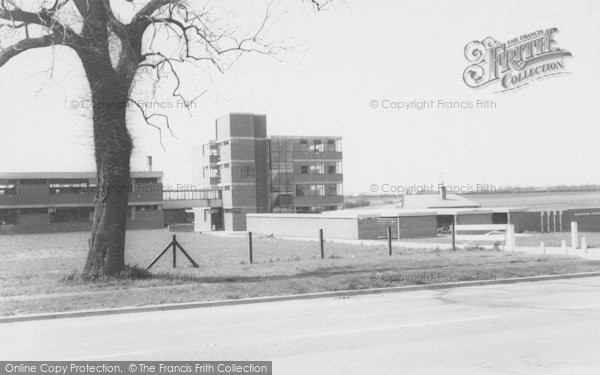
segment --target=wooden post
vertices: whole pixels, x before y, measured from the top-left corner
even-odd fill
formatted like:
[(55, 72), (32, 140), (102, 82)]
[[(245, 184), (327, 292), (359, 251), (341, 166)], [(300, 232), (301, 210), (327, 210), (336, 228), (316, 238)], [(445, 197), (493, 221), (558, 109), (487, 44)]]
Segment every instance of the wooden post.
[(387, 229), (387, 236), (388, 244), (389, 256), (392, 256), (392, 228), (390, 225)]
[(323, 229), (320, 229), (319, 232), (320, 250), (321, 259), (324, 259), (325, 256), (324, 251), (324, 242)]
[(455, 251), (456, 249), (456, 214), (452, 219), (452, 250)]
[(542, 242), (540, 243), (540, 247), (542, 254), (546, 254), (546, 249), (545, 244), (546, 243)]
[(177, 267), (176, 262), (176, 257), (177, 249), (176, 245), (177, 243), (176, 239), (176, 235), (173, 235), (173, 240), (171, 244), (172, 246), (173, 267), (174, 268), (176, 268)]
[(252, 232), (248, 232), (248, 241), (249, 259), (249, 263), (252, 264), (253, 264), (253, 247)]

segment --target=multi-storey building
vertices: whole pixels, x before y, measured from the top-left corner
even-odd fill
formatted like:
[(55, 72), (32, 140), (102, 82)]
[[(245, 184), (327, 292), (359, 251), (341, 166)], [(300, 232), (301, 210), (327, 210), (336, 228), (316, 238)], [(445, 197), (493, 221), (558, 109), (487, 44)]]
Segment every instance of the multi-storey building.
[(278, 136), (267, 137), (266, 115), (244, 114), (231, 114), (216, 121), (216, 138), (192, 151), (194, 182), (205, 188), (218, 189), (222, 190), (222, 207), (202, 207), (196, 209), (196, 227), (200, 230), (246, 230), (246, 213), (315, 213), (343, 208), (343, 192), (342, 153), (340, 137)]
[[(97, 185), (96, 174), (92, 172), (54, 172), (50, 173), (0, 173), (0, 234), (74, 231), (91, 229), (94, 208), (93, 203)], [(129, 194), (128, 229), (147, 229), (162, 228), (164, 224), (163, 209), (162, 172), (133, 172), (130, 181)]]

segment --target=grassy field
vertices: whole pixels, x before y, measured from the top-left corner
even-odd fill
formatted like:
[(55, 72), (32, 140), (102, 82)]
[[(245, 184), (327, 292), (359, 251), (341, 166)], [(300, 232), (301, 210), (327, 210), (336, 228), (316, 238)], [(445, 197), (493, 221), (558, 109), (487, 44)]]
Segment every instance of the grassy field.
[[(134, 280), (128, 278), (84, 282), (77, 276), (86, 258), (87, 233), (68, 233), (64, 234), (0, 236), (0, 315), (8, 315), (196, 301), (203, 301), (339, 290), (343, 290), (478, 279), (487, 274), (497, 278), (590, 271), (600, 271), (600, 263), (567, 256), (540, 256), (484, 250), (471, 251), (409, 250), (395, 250), (392, 257), (388, 257), (385, 242), (377, 246), (366, 246), (326, 243), (326, 259), (320, 260), (318, 242), (296, 241), (256, 237), (254, 244), (254, 264), (248, 264), (246, 237), (242, 235), (229, 237), (191, 233), (178, 234), (178, 240), (201, 267), (196, 269), (189, 266), (182, 255), (178, 256), (179, 268), (171, 269), (171, 255), (164, 257), (152, 270), (154, 277)], [(126, 259), (128, 264), (144, 267), (171, 241), (171, 234), (165, 230), (133, 231), (128, 233)], [(417, 277), (426, 274), (434, 277)]]

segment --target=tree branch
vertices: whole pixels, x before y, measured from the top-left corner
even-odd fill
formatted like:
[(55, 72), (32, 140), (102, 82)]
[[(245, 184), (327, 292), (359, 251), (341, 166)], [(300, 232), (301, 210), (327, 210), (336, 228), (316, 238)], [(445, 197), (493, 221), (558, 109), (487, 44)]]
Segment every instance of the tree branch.
[(151, 16), (156, 11), (162, 7), (170, 4), (174, 4), (179, 2), (179, 0), (150, 0), (133, 18), (132, 23), (136, 23), (138, 21)]
[(22, 40), (11, 46), (5, 49), (0, 50), (0, 67), (6, 64), (9, 60), (23, 52), (32, 49), (48, 47), (54, 44), (55, 40), (55, 35), (46, 35), (41, 37), (35, 38), (30, 38)]

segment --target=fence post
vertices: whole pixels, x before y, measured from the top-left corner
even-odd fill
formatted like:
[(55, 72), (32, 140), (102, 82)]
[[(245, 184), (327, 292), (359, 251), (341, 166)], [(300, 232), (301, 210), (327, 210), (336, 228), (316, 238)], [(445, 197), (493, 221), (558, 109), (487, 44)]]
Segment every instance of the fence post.
[(578, 248), (578, 223), (576, 222), (571, 222), (571, 243), (573, 250), (574, 250)]
[(452, 221), (452, 250), (455, 251), (456, 249), (456, 216), (453, 216)]
[(586, 237), (582, 237), (581, 242), (581, 247), (584, 253), (587, 254), (588, 254), (588, 250)]
[(388, 244), (389, 256), (392, 256), (392, 228), (390, 225), (387, 229), (387, 236)]
[(542, 254), (546, 254), (546, 249), (545, 244), (546, 243), (542, 242), (540, 243), (540, 247)]
[(562, 240), (561, 245), (562, 251), (566, 254), (568, 255), (568, 251), (567, 244), (566, 240)]
[(249, 259), (249, 263), (252, 264), (253, 264), (253, 245), (252, 232), (248, 232), (248, 243)]
[(173, 266), (173, 268), (176, 268), (176, 254), (177, 250), (176, 245), (177, 241), (176, 240), (176, 235), (173, 235), (172, 248)]
[(321, 259), (324, 259), (325, 256), (324, 251), (324, 242), (323, 229), (320, 229), (319, 232), (320, 250)]

